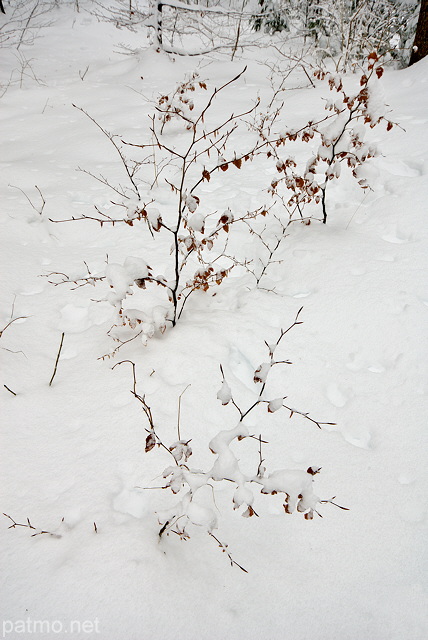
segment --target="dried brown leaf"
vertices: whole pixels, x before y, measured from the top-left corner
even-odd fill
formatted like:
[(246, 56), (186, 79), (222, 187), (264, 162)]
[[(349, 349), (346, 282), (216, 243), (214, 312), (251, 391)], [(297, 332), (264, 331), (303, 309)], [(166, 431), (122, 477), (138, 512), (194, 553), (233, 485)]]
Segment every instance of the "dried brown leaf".
[(156, 444), (156, 438), (152, 431), (150, 432), (146, 439), (145, 450), (146, 453), (152, 450)]

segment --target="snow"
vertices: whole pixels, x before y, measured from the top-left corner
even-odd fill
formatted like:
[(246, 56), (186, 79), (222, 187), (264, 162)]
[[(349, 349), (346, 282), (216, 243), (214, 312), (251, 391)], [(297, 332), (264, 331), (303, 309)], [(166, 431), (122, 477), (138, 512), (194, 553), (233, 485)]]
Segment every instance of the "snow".
[[(366, 132), (364, 141), (382, 152), (358, 173), (372, 187), (363, 191), (345, 169), (329, 186), (327, 224), (291, 225), (258, 287), (253, 275), (242, 266), (233, 270), (220, 286), (192, 294), (175, 328), (170, 325), (164, 288), (151, 283), (141, 290), (133, 282), (151, 273), (168, 274), (171, 237), (160, 232), (151, 236), (145, 221), (102, 227), (96, 221), (52, 222), (94, 213), (116, 200), (109, 189), (77, 167), (126, 186), (124, 167), (107, 138), (71, 104), (82, 106), (107, 130), (139, 144), (145, 137), (156, 96), (172, 92), (182, 78), (201, 67), (208, 90), (222, 85), (248, 66), (246, 74), (215, 103), (213, 119), (220, 121), (251, 106), (259, 95), (264, 105), (273, 98), (266, 60), (280, 60), (273, 50), (246, 50), (244, 57), (171, 57), (148, 46), (141, 33), (119, 31), (85, 13), (62, 8), (31, 48), (23, 47), (39, 82), (30, 76), (10, 86), (0, 100), (2, 236), (0, 321), (2, 356), (2, 511), (23, 526), (9, 529), (13, 522), (2, 515), (0, 587), (5, 638), (56, 637), (64, 634), (34, 632), (26, 621), (91, 622), (67, 635), (72, 638), (194, 640), (268, 638), (298, 640), (425, 640), (428, 632), (427, 492), (427, 247), (426, 206), (428, 187), (428, 59), (402, 71), (387, 69), (379, 82), (375, 118), (387, 103), (389, 117), (400, 125), (388, 132), (380, 126)], [(265, 260), (266, 251), (253, 235), (233, 221), (265, 201), (272, 176), (277, 174), (274, 159), (268, 167), (256, 162), (218, 172), (200, 186), (201, 201), (189, 227), (200, 234), (204, 225), (230, 224), (226, 254)], [(313, 89), (298, 68), (288, 81), (281, 129), (295, 130), (322, 112), (330, 92), (319, 82)], [(143, 334), (109, 358), (117, 344), (108, 333), (116, 319), (111, 304), (120, 305), (126, 296), (126, 314)], [(159, 173), (155, 202), (146, 209), (155, 232), (161, 216), (173, 209), (174, 193), (160, 186), (163, 172)], [(134, 395), (133, 370), (127, 360), (135, 362), (136, 392), (151, 409), (156, 433), (167, 446), (145, 451), (148, 423), (140, 401)], [(294, 366), (270, 365), (266, 349), (293, 320), (303, 300), (302, 325), (293, 328), (275, 350), (275, 361), (290, 360)], [(180, 510), (187, 518), (188, 541), (159, 528)], [(334, 424), (319, 429), (300, 415), (289, 416), (282, 403)], [(279, 231), (265, 217), (256, 228), (271, 245)], [(240, 422), (237, 407), (251, 407), (265, 381), (264, 402)], [(5, 83), (17, 62), (12, 56), (0, 57), (0, 76)], [(292, 152), (304, 166), (314, 151), (309, 142)], [(207, 531), (213, 532), (247, 574), (231, 563)], [(301, 495), (303, 512), (314, 508), (322, 514), (309, 521), (296, 510)], [(170, 144), (182, 148), (182, 130), (169, 128)], [(131, 219), (139, 201), (134, 195), (120, 216)], [(46, 201), (42, 214), (33, 209), (23, 192), (39, 207), (37, 185)], [(133, 55), (120, 55), (120, 42), (139, 50)], [(53, 383), (49, 387), (63, 331), (65, 335)], [(193, 98), (196, 112), (208, 95), (204, 90)], [(181, 400), (179, 436), (177, 432), (177, 400), (190, 383)], [(288, 493), (291, 515), (284, 513), (284, 493)], [(78, 287), (89, 276), (107, 278)], [(246, 504), (258, 514), (242, 518)], [(305, 472), (310, 466), (322, 470), (314, 476)], [(135, 334), (126, 326), (122, 341)], [(347, 512), (318, 498), (350, 508)], [(246, 133), (236, 143), (245, 148)], [(159, 489), (172, 481), (174, 490)], [(72, 284), (56, 284), (65, 276)]]
[(222, 405), (227, 405), (230, 401), (232, 399), (232, 395), (231, 390), (226, 380), (224, 380), (220, 389), (217, 394), (217, 398), (221, 401)]
[(283, 405), (283, 398), (276, 398), (278, 399), (271, 400), (268, 404), (268, 408), (269, 412), (274, 412), (279, 410)]
[[(204, 229), (205, 218), (203, 214), (196, 213), (189, 218), (188, 227), (196, 231), (203, 233)], [(187, 203), (188, 207), (189, 205), (187, 201)], [(190, 206), (189, 208), (191, 211)]]
[(193, 499), (189, 504), (186, 512), (189, 519), (192, 523), (205, 528), (210, 532), (217, 527), (217, 518), (213, 510), (206, 507), (198, 503)]

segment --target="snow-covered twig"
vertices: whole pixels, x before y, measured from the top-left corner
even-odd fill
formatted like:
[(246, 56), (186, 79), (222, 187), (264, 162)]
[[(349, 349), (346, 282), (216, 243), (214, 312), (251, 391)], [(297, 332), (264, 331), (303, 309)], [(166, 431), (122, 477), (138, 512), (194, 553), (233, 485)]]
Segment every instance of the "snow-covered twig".
[(13, 523), (7, 528), (12, 529), (10, 528), (16, 529), (14, 528), (21, 527), (28, 528), (36, 533), (31, 533), (31, 537), (34, 537), (40, 535), (46, 534), (50, 536), (58, 539), (62, 537), (60, 534), (50, 532), (50, 531), (39, 529), (33, 526), (28, 518), (26, 519), (26, 523), (19, 523), (15, 521), (9, 514), (3, 513), (4, 516), (9, 519)]

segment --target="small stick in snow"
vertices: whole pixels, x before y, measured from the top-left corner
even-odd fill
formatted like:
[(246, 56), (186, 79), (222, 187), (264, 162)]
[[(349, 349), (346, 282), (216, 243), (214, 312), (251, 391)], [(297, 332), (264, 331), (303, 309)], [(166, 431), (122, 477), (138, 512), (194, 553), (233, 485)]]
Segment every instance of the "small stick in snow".
[(302, 65), (300, 65), (311, 84), (314, 89), (315, 87), (315, 85), (311, 78), (307, 72), (305, 67), (302, 63)]
[(262, 437), (260, 433), (258, 438), (257, 438), (259, 442), (259, 463), (257, 471), (257, 477), (262, 477), (263, 473), (263, 464), (264, 460), (262, 457)]
[(323, 504), (331, 504), (343, 510), (350, 510), (349, 508), (342, 506), (332, 501), (335, 499), (335, 495), (333, 498), (326, 500), (321, 500), (320, 503)]
[(15, 396), (17, 396), (17, 394), (13, 391), (6, 385), (4, 383), (4, 386), (9, 392)]
[(178, 403), (177, 422), (177, 426), (178, 438), (179, 442), (181, 440), (180, 429), (180, 425), (181, 405), (181, 399), (184, 394), (186, 391), (191, 385), (189, 383), (180, 395), (178, 399)]
[(84, 72), (82, 73), (79, 69), (79, 76), (82, 81), (83, 81), (89, 69), (89, 65), (88, 64)]
[(222, 552), (226, 553), (229, 559), (231, 566), (236, 566), (244, 572), (247, 573), (249, 572), (242, 566), (233, 559), (230, 552), (228, 550), (228, 546), (220, 541), (213, 533), (209, 531), (208, 533), (218, 544)]
[(56, 374), (58, 364), (63, 344), (64, 338), (64, 333), (63, 331), (61, 338), (61, 340), (57, 356), (53, 373), (49, 383), (49, 386), (51, 386), (53, 381)]

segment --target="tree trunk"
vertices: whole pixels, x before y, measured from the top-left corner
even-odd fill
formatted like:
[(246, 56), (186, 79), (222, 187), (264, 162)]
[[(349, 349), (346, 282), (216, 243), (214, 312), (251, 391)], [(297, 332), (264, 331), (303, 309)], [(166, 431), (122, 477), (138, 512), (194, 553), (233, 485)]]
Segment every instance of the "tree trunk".
[(157, 5), (156, 19), (157, 19), (156, 29), (156, 33), (157, 43), (159, 48), (162, 48), (162, 11), (163, 5), (161, 1), (162, 0), (158, 0)]
[(409, 66), (425, 57), (428, 53), (428, 0), (422, 0), (420, 10), (416, 33), (412, 52), (409, 63)]

